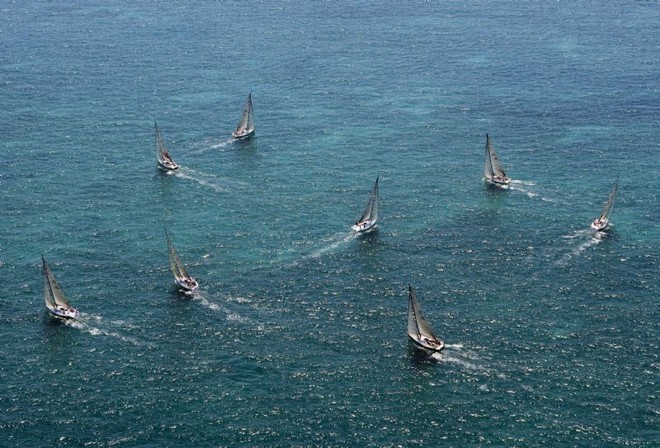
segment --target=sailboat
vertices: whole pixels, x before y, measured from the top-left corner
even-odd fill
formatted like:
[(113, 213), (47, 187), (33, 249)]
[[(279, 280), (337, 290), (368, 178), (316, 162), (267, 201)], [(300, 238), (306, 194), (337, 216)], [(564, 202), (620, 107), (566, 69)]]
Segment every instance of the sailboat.
[(255, 131), (254, 119), (252, 102), (251, 93), (250, 93), (247, 98), (243, 111), (241, 118), (236, 129), (232, 134), (232, 137), (236, 139), (244, 139), (249, 137), (253, 135)]
[(609, 224), (610, 214), (611, 214), (618, 187), (618, 176), (613, 186), (607, 201), (605, 204), (600, 216), (593, 221), (590, 226), (593, 230), (597, 231), (601, 231), (607, 228)]
[(423, 348), (435, 351), (441, 351), (444, 347), (444, 342), (437, 338), (425, 317), (422, 311), (414, 290), (409, 284), (409, 299), (407, 332), (409, 337), (417, 344)]
[(507, 185), (511, 182), (511, 179), (507, 177), (504, 170), (492, 145), (489, 135), (486, 133), (485, 163), (484, 166), (484, 175), (486, 180), (494, 185), (503, 187)]
[(179, 167), (173, 160), (166, 147), (160, 131), (156, 122), (154, 120), (155, 128), (155, 143), (157, 160), (159, 167), (164, 170), (169, 171), (175, 170)]
[(42, 259), (44, 282), (44, 299), (47, 310), (53, 315), (59, 317), (75, 319), (78, 315), (78, 311), (70, 305), (63, 293), (54, 275), (48, 265), (42, 254)]
[(198, 282), (191, 276), (188, 273), (180, 259), (172, 243), (168, 233), (166, 232), (166, 236), (169, 256), (170, 266), (175, 278), (175, 283), (180, 287), (186, 291), (193, 291), (198, 288)]
[(358, 233), (365, 233), (371, 231), (376, 226), (378, 218), (379, 186), (379, 177), (377, 177), (365, 208), (361, 216), (352, 227), (353, 230)]

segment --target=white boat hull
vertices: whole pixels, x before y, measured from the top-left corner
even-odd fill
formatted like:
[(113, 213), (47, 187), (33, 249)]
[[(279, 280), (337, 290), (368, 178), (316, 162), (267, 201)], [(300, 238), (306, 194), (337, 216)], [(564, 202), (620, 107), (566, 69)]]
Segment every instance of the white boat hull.
[(491, 184), (502, 188), (508, 188), (509, 185), (511, 181), (511, 179), (507, 177), (503, 179), (499, 179), (491, 178), (486, 177), (485, 180)]
[(421, 347), (428, 350), (435, 351), (441, 351), (445, 345), (443, 341), (435, 341), (422, 337), (418, 337), (409, 335), (410, 339), (416, 344)]
[(234, 132), (232, 133), (232, 137), (237, 140), (247, 139), (248, 138), (254, 135), (255, 131), (254, 128), (252, 131), (246, 132), (240, 133), (242, 132)]
[(198, 283), (195, 279), (191, 278), (189, 279), (175, 279), (175, 282), (178, 286), (186, 291), (192, 292), (198, 288)]
[(601, 231), (605, 229), (606, 229), (609, 224), (609, 220), (599, 220), (597, 219), (592, 222), (590, 226), (593, 230), (597, 231)]
[(160, 169), (162, 169), (166, 171), (170, 171), (178, 169), (178, 165), (176, 163), (172, 162), (164, 162), (158, 161), (158, 165)]
[(178, 169), (179, 167), (174, 160), (159, 160), (161, 159), (157, 160), (159, 169), (167, 171), (172, 171)]
[(365, 222), (353, 225), (352, 228), (356, 233), (366, 233), (372, 230), (376, 227), (376, 222), (366, 221), (368, 222)]
[(59, 308), (48, 308), (49, 313), (55, 316), (64, 318), (75, 319), (78, 315), (78, 311), (74, 308), (61, 308), (57, 307)]

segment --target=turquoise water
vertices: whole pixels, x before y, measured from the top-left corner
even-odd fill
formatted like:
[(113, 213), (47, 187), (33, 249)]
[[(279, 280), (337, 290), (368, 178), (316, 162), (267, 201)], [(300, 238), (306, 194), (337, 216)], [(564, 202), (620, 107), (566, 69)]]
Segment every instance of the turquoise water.
[[(39, 2), (0, 4), (0, 272), (2, 279), (0, 330), (0, 446), (177, 447), (325, 446), (656, 446), (660, 440), (658, 274), (660, 259), (659, 203), (660, 7), (656, 2), (296, 2)], [(412, 349), (405, 337), (408, 282), (413, 285), (429, 319), (448, 347), (431, 358)], [(83, 313), (77, 322), (62, 322), (45, 315), (39, 255), (44, 253), (72, 304)], [(514, 182), (508, 191), (486, 189), (481, 179), (486, 131)], [(164, 228), (201, 287), (193, 298), (178, 294), (168, 267)], [(356, 239), (350, 234), (376, 176), (380, 176), (381, 220), (379, 231)], [(600, 239), (588, 232), (619, 172), (621, 177), (610, 232)], [(253, 94), (257, 136), (246, 143), (229, 140), (248, 92)], [(181, 169), (172, 176), (157, 171), (153, 145), (154, 118)]]

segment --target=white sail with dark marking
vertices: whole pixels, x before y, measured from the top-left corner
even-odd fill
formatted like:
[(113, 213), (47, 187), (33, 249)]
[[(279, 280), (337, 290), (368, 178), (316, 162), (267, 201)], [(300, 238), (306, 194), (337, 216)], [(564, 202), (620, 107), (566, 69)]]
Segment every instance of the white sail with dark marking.
[(374, 228), (378, 220), (379, 198), (379, 177), (377, 177), (366, 205), (360, 217), (352, 229), (358, 232), (365, 232)]
[(51, 314), (62, 317), (75, 318), (77, 315), (77, 311), (70, 305), (59, 284), (43, 256), (42, 257), (42, 262), (44, 282), (44, 298), (45, 306)]
[(198, 287), (198, 282), (192, 277), (188, 273), (172, 243), (168, 233), (166, 230), (166, 235), (170, 266), (172, 272), (175, 278), (176, 284), (188, 291), (192, 291)]
[(499, 159), (494, 149), (489, 135), (486, 133), (485, 161), (484, 164), (484, 175), (487, 181), (497, 184), (507, 184), (511, 181), (507, 176)]
[(414, 289), (409, 284), (409, 295), (408, 318), (407, 334), (413, 341), (425, 348), (438, 351), (444, 347), (444, 343), (438, 339), (423, 313), (420, 305), (417, 299)]
[(159, 167), (165, 170), (174, 170), (178, 168), (178, 166), (173, 160), (170, 154), (165, 145), (164, 140), (158, 126), (154, 120), (155, 130), (155, 145), (157, 160)]
[(236, 130), (232, 134), (233, 137), (237, 139), (244, 138), (248, 137), (254, 134), (255, 129), (253, 109), (251, 94), (250, 92), (246, 100), (241, 118), (238, 124)]
[(616, 197), (618, 186), (618, 175), (617, 178), (608, 197), (608, 198), (599, 217), (592, 222), (591, 227), (596, 230), (603, 230), (609, 225), (610, 217), (613, 207), (614, 202)]

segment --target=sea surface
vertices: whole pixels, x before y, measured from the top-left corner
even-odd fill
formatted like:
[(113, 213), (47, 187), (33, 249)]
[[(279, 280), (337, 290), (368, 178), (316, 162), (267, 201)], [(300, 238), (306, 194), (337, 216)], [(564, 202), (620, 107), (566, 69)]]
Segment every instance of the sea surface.
[[(251, 1), (172, 0), (6, 1), (0, 4), (0, 446), (5, 447), (660, 447), (660, 200), (660, 3), (656, 1)], [(433, 355), (415, 350), (406, 337), (407, 290), (410, 283), (446, 349)], [(80, 319), (68, 322), (46, 315), (40, 255), (44, 254)], [(351, 231), (377, 175), (381, 177), (379, 230), (357, 238)], [(482, 179), (486, 132), (513, 182), (508, 190), (487, 188)], [(169, 269), (165, 230), (201, 289), (191, 296), (178, 292)], [(249, 141), (230, 140), (248, 93), (252, 92), (257, 134)], [(618, 174), (619, 187), (610, 230), (597, 236), (587, 228), (600, 211)], [(157, 169), (154, 150), (154, 119), (180, 169), (169, 175)]]

